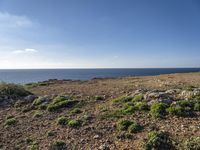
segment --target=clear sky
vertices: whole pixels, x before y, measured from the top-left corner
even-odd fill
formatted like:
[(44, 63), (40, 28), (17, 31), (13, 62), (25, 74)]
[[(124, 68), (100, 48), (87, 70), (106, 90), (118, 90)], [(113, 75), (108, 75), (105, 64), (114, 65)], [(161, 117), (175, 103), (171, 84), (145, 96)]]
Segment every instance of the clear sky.
[(182, 67), (200, 67), (200, 0), (0, 0), (0, 68), (95, 68), (129, 68)]

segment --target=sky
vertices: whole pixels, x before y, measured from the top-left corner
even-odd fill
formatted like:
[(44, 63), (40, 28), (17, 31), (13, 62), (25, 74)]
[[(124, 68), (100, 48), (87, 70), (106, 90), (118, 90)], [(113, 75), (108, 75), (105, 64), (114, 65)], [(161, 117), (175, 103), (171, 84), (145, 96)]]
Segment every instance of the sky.
[(163, 68), (200, 67), (200, 0), (132, 0), (0, 0), (0, 69), (7, 69), (44, 68)]

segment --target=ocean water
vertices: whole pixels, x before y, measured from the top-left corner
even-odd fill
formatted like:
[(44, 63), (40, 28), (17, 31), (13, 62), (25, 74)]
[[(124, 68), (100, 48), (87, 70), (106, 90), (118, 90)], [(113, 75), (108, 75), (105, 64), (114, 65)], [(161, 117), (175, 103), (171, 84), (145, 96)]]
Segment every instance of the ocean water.
[(17, 83), (22, 84), (34, 82), (45, 81), (51, 79), (62, 79), (81, 80), (88, 80), (94, 78), (118, 77), (131, 76), (147, 76), (165, 74), (180, 73), (195, 72), (199, 72), (200, 68), (165, 68), (147, 69), (141, 68), (143, 69), (32, 69), (4, 70), (0, 70), (0, 81), (2, 82)]

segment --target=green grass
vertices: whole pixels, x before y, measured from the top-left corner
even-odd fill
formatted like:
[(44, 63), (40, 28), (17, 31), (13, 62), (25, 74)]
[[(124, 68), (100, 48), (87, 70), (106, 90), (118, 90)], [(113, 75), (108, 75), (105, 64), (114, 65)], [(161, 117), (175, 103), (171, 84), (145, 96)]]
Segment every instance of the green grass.
[(78, 114), (83, 112), (78, 108), (75, 108), (71, 110), (70, 113), (73, 114)]
[(18, 121), (14, 118), (9, 118), (11, 119), (7, 119), (4, 124), (6, 127), (15, 125), (17, 122)]
[(146, 103), (148, 102), (137, 102), (134, 107), (135, 107), (136, 110), (144, 111), (148, 111), (150, 108), (150, 106)]
[(133, 124), (134, 124), (134, 122), (129, 120), (126, 120), (122, 119), (124, 120), (119, 120), (116, 125), (116, 128), (120, 131), (124, 131), (128, 130), (129, 127)]
[(132, 102), (138, 102), (143, 100), (143, 95), (139, 95), (135, 96), (132, 100)]
[(57, 120), (57, 124), (62, 125), (67, 125), (68, 121), (68, 119), (67, 118), (62, 116), (63, 117), (59, 117)]
[(135, 111), (135, 107), (133, 106), (124, 106), (121, 110), (122, 113), (125, 114), (130, 115), (134, 113)]
[(0, 92), (1, 90), (0, 94), (0, 98), (6, 96), (10, 97), (8, 98), (12, 98), (14, 99), (27, 96), (33, 94), (26, 90), (25, 89), (23, 86), (15, 84), (7, 83), (0, 83)]
[(60, 101), (62, 100), (56, 100), (56, 103), (54, 100), (54, 102), (49, 104), (47, 108), (47, 110), (51, 112), (56, 111), (62, 108), (69, 107), (71, 107), (78, 103), (80, 101), (74, 100), (66, 100)]
[(33, 101), (33, 105), (36, 106), (37, 106), (43, 103), (44, 101), (42, 100), (45, 100), (41, 97), (38, 98)]
[(42, 112), (36, 111), (33, 115), (34, 118), (38, 118), (42, 117), (43, 113), (42, 115)]
[(156, 104), (152, 104), (150, 109), (151, 115), (155, 118), (162, 118), (165, 114), (166, 116), (166, 108), (169, 106), (167, 104), (161, 103), (154, 103)]
[(78, 119), (73, 119), (75, 120), (70, 120), (67, 125), (70, 127), (80, 127), (82, 125), (82, 121)]
[(130, 102), (132, 99), (132, 97), (128, 96), (121, 96), (115, 99), (113, 99), (113, 103), (123, 103)]
[(196, 111), (200, 111), (200, 102), (196, 102), (194, 105), (194, 110)]
[(39, 150), (39, 146), (38, 143), (35, 142), (33, 143), (32, 144), (28, 146), (28, 150)]
[(65, 142), (63, 141), (57, 141), (52, 144), (50, 149), (53, 150), (67, 150), (67, 147)]
[(160, 150), (171, 149), (175, 149), (173, 144), (173, 140), (168, 136), (169, 135), (165, 133), (160, 131), (151, 131), (148, 135), (148, 137), (144, 144), (143, 145), (144, 150)]
[(171, 115), (182, 116), (186, 115), (185, 114), (184, 109), (180, 106), (178, 105), (174, 105), (176, 106), (171, 106), (165, 110)]
[(184, 148), (186, 150), (200, 150), (200, 137), (195, 137), (197, 138), (193, 138), (192, 140), (189, 140), (185, 143)]
[(141, 128), (141, 126), (135, 122), (133, 122), (128, 128), (128, 132), (130, 133), (134, 133), (139, 131)]

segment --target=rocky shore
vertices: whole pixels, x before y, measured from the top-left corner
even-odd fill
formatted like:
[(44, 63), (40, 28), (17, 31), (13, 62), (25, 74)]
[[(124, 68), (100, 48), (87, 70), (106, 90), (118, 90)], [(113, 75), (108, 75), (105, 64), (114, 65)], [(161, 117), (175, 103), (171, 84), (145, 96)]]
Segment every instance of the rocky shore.
[(175, 74), (155, 76), (139, 77), (112, 78), (108, 79), (96, 79), (85, 81), (57, 80), (51, 80), (39, 83), (33, 83), (22, 86), (4, 83), (0, 85), (0, 149), (11, 150), (63, 150), (67, 149), (98, 150), (131, 150), (133, 149), (138, 150), (142, 149), (149, 150), (154, 149), (158, 150), (167, 149), (200, 150), (200, 73), (187, 73), (185, 74)]

